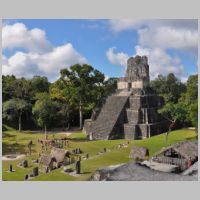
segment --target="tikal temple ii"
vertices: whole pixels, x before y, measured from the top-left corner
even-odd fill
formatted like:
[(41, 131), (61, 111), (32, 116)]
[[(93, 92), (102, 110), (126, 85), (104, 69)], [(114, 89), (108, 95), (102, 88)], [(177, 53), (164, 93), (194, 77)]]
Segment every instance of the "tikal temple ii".
[(145, 56), (138, 56), (128, 58), (127, 63), (127, 68), (125, 77), (119, 78), (117, 84), (117, 88), (116, 92), (109, 96), (106, 100), (100, 111), (91, 119), (85, 120), (84, 129), (90, 139), (90, 140), (131, 139), (142, 139), (151, 137), (151, 136), (160, 134), (167, 131), (168, 123), (158, 112), (158, 109), (162, 106), (164, 102), (162, 97), (156, 95), (154, 91), (150, 88), (149, 83), (150, 80), (148, 58)]

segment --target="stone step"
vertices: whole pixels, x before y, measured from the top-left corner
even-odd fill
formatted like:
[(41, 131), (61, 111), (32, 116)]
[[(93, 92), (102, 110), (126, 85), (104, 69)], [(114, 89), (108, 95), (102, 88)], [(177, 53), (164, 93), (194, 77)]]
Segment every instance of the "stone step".
[(92, 124), (90, 128), (91, 132), (93, 133), (94, 139), (111, 139), (112, 134), (118, 134), (128, 139), (141, 139), (149, 136), (148, 134), (152, 135), (153, 134), (158, 134), (163, 131), (161, 122), (162, 118), (157, 111), (158, 107), (162, 104), (162, 98), (158, 97), (154, 95), (151, 95), (146, 91), (138, 89), (135, 89), (130, 91), (119, 91), (112, 95), (107, 98), (96, 120), (91, 123)]
[(130, 108), (136, 109), (143, 108), (149, 108), (153, 107), (154, 108), (161, 107), (163, 104), (164, 103), (163, 98), (153, 95), (154, 96), (130, 96), (129, 100)]
[(113, 130), (120, 116), (120, 115), (124, 108), (128, 99), (128, 97), (126, 96), (114, 96), (114, 95), (108, 97), (99, 115), (92, 125), (92, 129), (93, 137), (97, 139), (108, 139), (112, 133)]

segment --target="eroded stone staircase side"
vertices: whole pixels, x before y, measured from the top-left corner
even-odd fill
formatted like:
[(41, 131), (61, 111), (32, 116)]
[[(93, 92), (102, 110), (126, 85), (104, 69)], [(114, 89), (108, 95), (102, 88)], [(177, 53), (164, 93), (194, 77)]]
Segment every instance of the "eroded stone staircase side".
[(123, 96), (113, 95), (108, 97), (99, 115), (96, 120), (92, 122), (91, 128), (90, 131), (92, 134), (93, 139), (114, 139), (123, 138), (123, 124), (125, 123), (126, 117), (126, 110), (128, 100), (128, 96)]

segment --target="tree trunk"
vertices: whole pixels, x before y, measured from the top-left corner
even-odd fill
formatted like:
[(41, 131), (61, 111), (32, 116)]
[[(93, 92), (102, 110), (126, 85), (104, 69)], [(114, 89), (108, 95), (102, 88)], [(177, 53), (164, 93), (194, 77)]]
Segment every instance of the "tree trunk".
[(47, 129), (46, 124), (44, 128), (45, 128), (45, 139), (47, 139)]
[(169, 133), (173, 130), (171, 129), (175, 127), (176, 119), (173, 120), (170, 120), (171, 124), (169, 126), (168, 132), (166, 134), (166, 143), (168, 140)]
[(31, 145), (29, 148), (29, 154), (30, 156), (32, 152), (31, 151)]
[(80, 129), (82, 129), (83, 123), (82, 125), (83, 121), (83, 117), (82, 108), (82, 103), (80, 99), (79, 111), (80, 121)]
[(21, 132), (21, 113), (19, 116), (19, 126), (18, 131)]
[(70, 122), (68, 122), (67, 129), (68, 131), (70, 128)]

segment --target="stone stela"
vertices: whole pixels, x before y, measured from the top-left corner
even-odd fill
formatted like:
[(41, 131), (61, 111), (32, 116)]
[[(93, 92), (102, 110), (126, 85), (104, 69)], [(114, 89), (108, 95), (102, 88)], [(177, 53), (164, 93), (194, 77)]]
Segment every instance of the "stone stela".
[(145, 56), (137, 56), (133, 57), (130, 57), (127, 62), (127, 68), (125, 77), (119, 78), (117, 84), (117, 91), (113, 94), (107, 97), (105, 104), (102, 107), (98, 115), (93, 119), (85, 120), (84, 127), (85, 132), (88, 134), (88, 138), (97, 140), (108, 139), (141, 139), (150, 137), (154, 135), (160, 134), (167, 131), (168, 122), (159, 115), (157, 111), (163, 104), (163, 98), (156, 95), (150, 87), (149, 84), (150, 79), (149, 72), (148, 58)]

